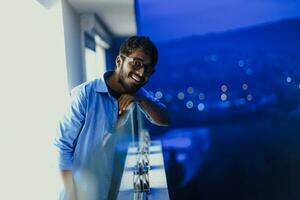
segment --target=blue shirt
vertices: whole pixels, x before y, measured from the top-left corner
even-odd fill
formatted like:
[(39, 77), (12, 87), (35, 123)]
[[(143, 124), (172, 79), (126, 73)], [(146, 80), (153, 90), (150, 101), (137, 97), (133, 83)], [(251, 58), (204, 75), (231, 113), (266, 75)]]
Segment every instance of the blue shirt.
[[(84, 83), (74, 88), (71, 92), (73, 99), (69, 109), (62, 120), (60, 121), (58, 129), (58, 136), (55, 140), (55, 144), (58, 148), (59, 156), (59, 168), (62, 170), (70, 170), (74, 171), (82, 166), (82, 164), (86, 162), (90, 154), (99, 147), (110, 130), (115, 126), (118, 119), (118, 102), (114, 97), (109, 94), (108, 89), (104, 80), (104, 77), (100, 79), (96, 79), (92, 81)], [(138, 92), (142, 92), (150, 101), (165, 106), (159, 102), (159, 100), (150, 95), (144, 88), (140, 88)], [(123, 124), (128, 118), (129, 115), (127, 111), (127, 115), (123, 120)], [(144, 112), (149, 120), (153, 122), (149, 116)], [(108, 71), (105, 75), (107, 75)]]

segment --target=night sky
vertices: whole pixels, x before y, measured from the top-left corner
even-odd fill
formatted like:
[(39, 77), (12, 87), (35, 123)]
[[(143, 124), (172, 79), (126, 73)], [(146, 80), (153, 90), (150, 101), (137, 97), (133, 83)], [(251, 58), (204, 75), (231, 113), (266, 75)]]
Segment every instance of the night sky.
[(153, 40), (157, 42), (160, 42), (192, 35), (199, 35), (211, 32), (220, 32), (254, 25), (268, 22), (272, 22), (284, 19), (298, 17), (300, 16), (300, 1), (296, 0), (222, 0), (224, 1), (214, 0), (207, 1), (201, 0), (188, 0), (190, 1), (176, 0), (171, 1), (163, 0), (141, 0), (137, 2), (137, 16), (138, 30), (139, 34), (150, 35)]

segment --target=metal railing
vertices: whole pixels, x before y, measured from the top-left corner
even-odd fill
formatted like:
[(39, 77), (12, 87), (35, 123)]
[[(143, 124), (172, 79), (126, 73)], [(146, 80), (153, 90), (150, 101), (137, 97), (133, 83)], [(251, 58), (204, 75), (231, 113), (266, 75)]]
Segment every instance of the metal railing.
[(136, 162), (133, 171), (133, 198), (131, 199), (137, 200), (144, 199), (148, 199), (148, 194), (150, 191), (149, 172), (150, 168), (149, 157), (149, 150), (151, 142), (150, 141), (150, 136), (148, 132), (143, 129), (142, 118), (140, 111), (138, 110), (137, 105), (133, 111), (131, 118), (132, 126), (132, 143), (135, 147), (137, 151), (136, 152)]

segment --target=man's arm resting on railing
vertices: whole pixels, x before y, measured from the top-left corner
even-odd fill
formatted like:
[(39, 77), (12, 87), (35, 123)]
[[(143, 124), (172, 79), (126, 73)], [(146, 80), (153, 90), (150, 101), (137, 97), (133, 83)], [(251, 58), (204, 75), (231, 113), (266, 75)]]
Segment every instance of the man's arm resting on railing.
[(168, 112), (166, 108), (163, 104), (158, 104), (151, 101), (146, 98), (142, 97), (141, 97), (137, 99), (137, 101), (140, 106), (149, 116), (155, 124), (162, 126), (168, 126), (170, 123), (170, 118)]
[(138, 92), (140, 93), (132, 94), (122, 94), (118, 101), (119, 103), (119, 115), (123, 114), (123, 113), (129, 105), (130, 103), (134, 102), (134, 101), (138, 103), (142, 109), (146, 112), (155, 124), (162, 126), (168, 126), (170, 123), (170, 118), (166, 108), (162, 103), (153, 101), (144, 93)]

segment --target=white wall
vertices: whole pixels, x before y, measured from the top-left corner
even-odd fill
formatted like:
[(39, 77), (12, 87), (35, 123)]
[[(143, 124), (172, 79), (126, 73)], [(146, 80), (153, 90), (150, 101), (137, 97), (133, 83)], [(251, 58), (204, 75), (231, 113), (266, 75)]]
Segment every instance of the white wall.
[(86, 81), (85, 69), (84, 64), (84, 56), (83, 58), (84, 50), (80, 47), (82, 46), (81, 42), (82, 42), (81, 38), (80, 19), (79, 14), (77, 14), (75, 10), (71, 7), (67, 1), (63, 0), (62, 3), (63, 14), (64, 30), (65, 40), (66, 54), (66, 58), (68, 74), (69, 90), (76, 86), (85, 81)]
[[(68, 89), (65, 54), (64, 35), (61, 4), (59, 0), (46, 7), (36, 1), (28, 0), (16, 2), (6, 1), (0, 8), (0, 22), (1, 26), (0, 37), (0, 89), (1, 93), (0, 106), (0, 199), (13, 199), (50, 200), (57, 199), (57, 193), (61, 185), (57, 169), (56, 155), (54, 154), (53, 139), (55, 135), (57, 122), (66, 108), (68, 100)], [(80, 62), (77, 58), (75, 62)]]

